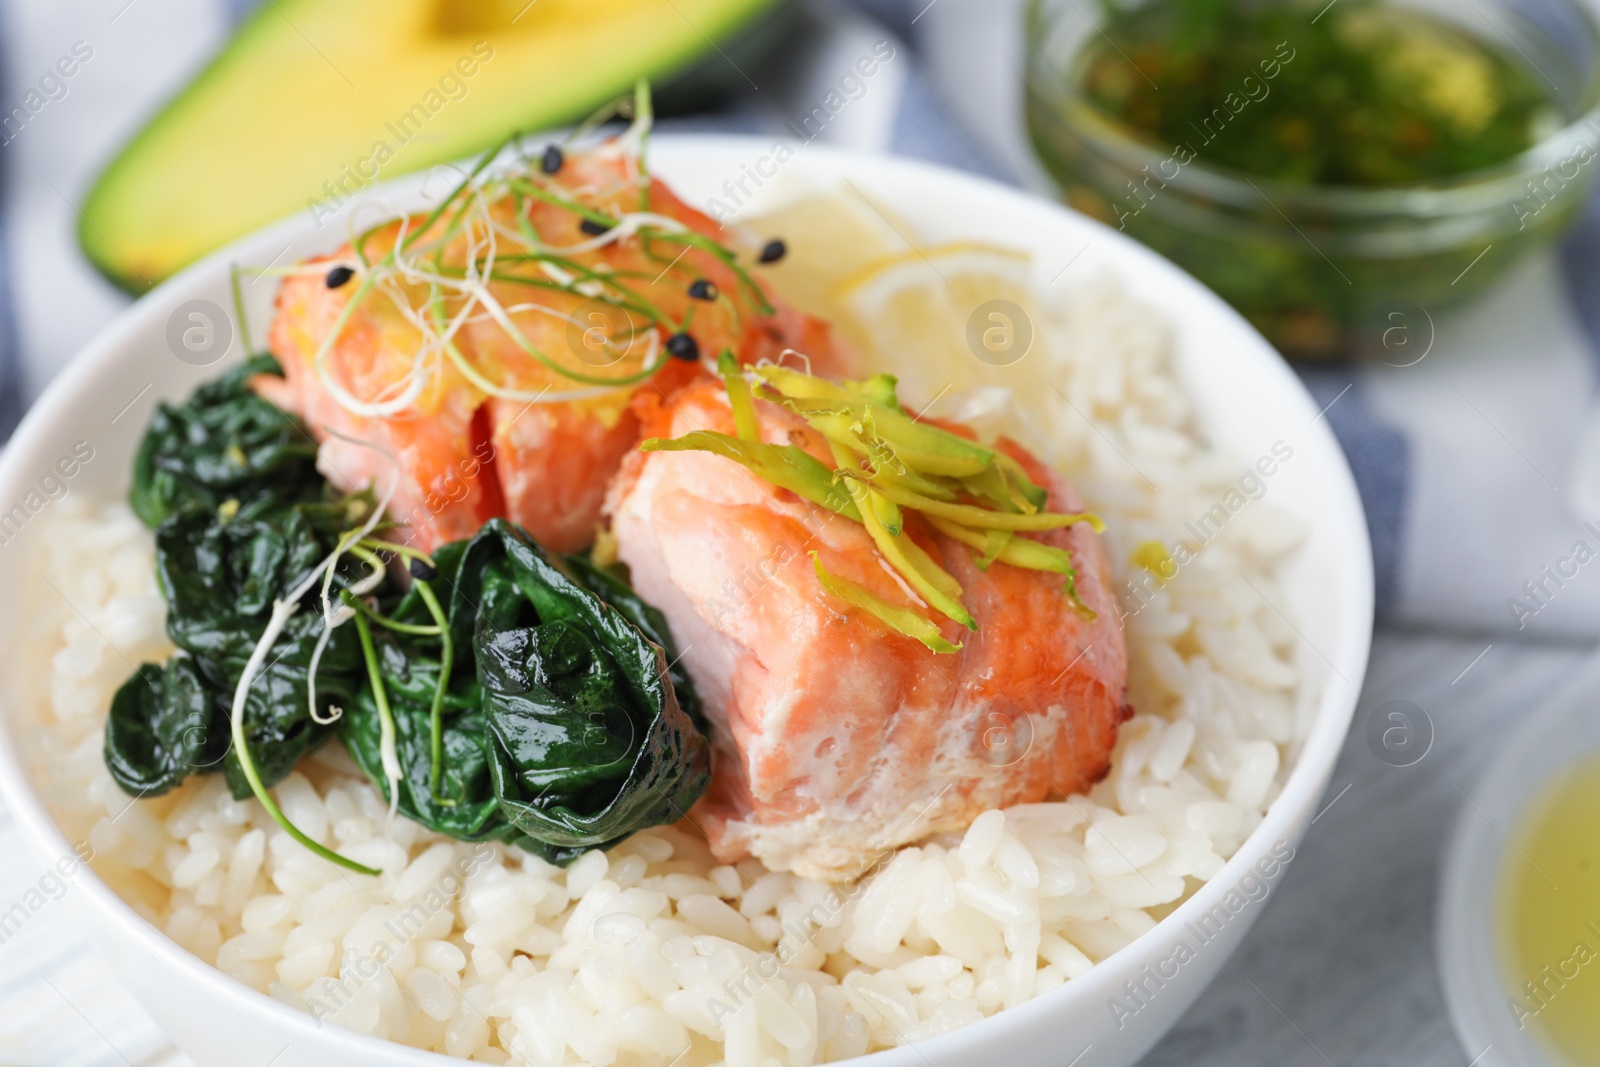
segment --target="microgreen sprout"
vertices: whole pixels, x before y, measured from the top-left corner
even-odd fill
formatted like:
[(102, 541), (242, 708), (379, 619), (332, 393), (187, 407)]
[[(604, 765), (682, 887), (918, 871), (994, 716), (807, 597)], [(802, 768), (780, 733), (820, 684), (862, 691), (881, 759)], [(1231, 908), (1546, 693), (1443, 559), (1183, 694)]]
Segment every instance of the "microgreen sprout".
[(366, 615), (358, 612), (354, 619), (368, 673), (369, 682), (380, 721), (380, 759), (388, 786), (389, 802), (389, 819), (393, 819), (398, 809), (400, 784), (402, 775), (396, 748), (396, 727), (374, 647), (371, 631)]
[(440, 789), (444, 758), (443, 749), (443, 701), (449, 685), (454, 659), (454, 646), (453, 637), (442, 607), (429, 581), (415, 578), (415, 587), (435, 621), (441, 640), (440, 670), (430, 711), (430, 751), (431, 759), (430, 790), (436, 800), (440, 800)]
[[(586, 400), (645, 382), (674, 358), (697, 358), (695, 339), (686, 332), (694, 307), (678, 322), (646, 297), (658, 277), (585, 264), (574, 258), (636, 239), (649, 262), (663, 263), (662, 276), (672, 271), (700, 272), (682, 254), (693, 250), (722, 264), (737, 280), (742, 301), (718, 300), (737, 317), (745, 307), (765, 316), (775, 311), (762, 288), (728, 248), (677, 219), (650, 210), (650, 181), (643, 157), (653, 116), (648, 85), (640, 81), (631, 99), (606, 108), (573, 136), (582, 136), (616, 114), (632, 112), (628, 130), (593, 150), (597, 158), (622, 160), (618, 190), (635, 184), (640, 192), (637, 210), (618, 210), (605, 189), (556, 182), (574, 168), (565, 151), (523, 147), (520, 135), (511, 136), (479, 158), (447, 195), (420, 219), (401, 215), (351, 235), (357, 266), (346, 266), (349, 296), (309, 362), (328, 395), (348, 411), (365, 418), (390, 419), (409, 408), (448, 366), (486, 396), (532, 405)], [(613, 373), (596, 373), (546, 352), (525, 329), (527, 313), (549, 315), (584, 330), (591, 324), (574, 319), (567, 303), (541, 303), (540, 292), (569, 293), (624, 308), (649, 322), (640, 345), (621, 350), (605, 341), (618, 366)], [(383, 300), (416, 331), (419, 341), (404, 372), (372, 396), (355, 396), (335, 371), (335, 355), (359, 308)], [(515, 347), (552, 378), (571, 381), (575, 389), (528, 388), (499, 377), (464, 350), (459, 338), (470, 323), (491, 321)], [(535, 203), (571, 213), (577, 240), (558, 244), (537, 233), (529, 219)], [(527, 300), (507, 300), (507, 286), (527, 289)]]
[[(353, 861), (311, 839), (283, 813), (264, 785), (250, 751), (245, 719), (249, 692), (267, 656), (305, 596), (328, 576), (323, 588), (324, 633), (319, 638), (311, 668), (311, 687), (313, 694), (316, 667), (327, 638), (337, 624), (329, 621), (336, 616), (327, 596), (332, 574), (346, 550), (373, 532), (381, 524), (399, 480), (399, 464), (390, 453), (368, 442), (345, 438), (384, 454), (393, 464), (391, 479), (382, 497), (367, 514), (361, 525), (343, 534), (336, 545), (293, 589), (273, 602), (267, 625), (258, 639), (235, 686), (230, 709), (230, 732), (233, 750), (252, 792), (272, 819), (295, 840), (328, 861), (365, 875), (376, 876), (381, 872)], [(366, 559), (377, 564), (372, 574), (351, 587), (361, 595), (382, 580), (383, 567), (375, 553), (364, 550)]]

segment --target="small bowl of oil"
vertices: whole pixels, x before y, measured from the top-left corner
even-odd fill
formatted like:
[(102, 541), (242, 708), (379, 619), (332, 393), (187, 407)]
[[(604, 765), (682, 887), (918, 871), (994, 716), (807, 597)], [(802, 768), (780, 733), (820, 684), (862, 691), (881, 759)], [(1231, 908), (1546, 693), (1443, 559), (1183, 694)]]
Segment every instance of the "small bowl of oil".
[(1600, 658), (1599, 654), (1573, 684), (1523, 723), (1463, 804), (1442, 876), (1437, 941), (1441, 977), (1454, 1024), (1475, 1067), (1576, 1067), (1600, 1063)]

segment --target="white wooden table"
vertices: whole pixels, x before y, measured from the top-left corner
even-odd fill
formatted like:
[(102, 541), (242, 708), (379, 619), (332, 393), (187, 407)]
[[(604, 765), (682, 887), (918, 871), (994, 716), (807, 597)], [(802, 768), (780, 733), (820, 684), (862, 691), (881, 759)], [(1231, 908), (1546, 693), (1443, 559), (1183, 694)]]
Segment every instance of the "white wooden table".
[[(1434, 904), (1444, 843), (1470, 786), (1509, 729), (1576, 671), (1591, 651), (1582, 646), (1493, 644), (1481, 639), (1381, 631), (1353, 732), (1339, 761), (1323, 810), (1245, 944), (1191, 1011), (1145, 1061), (1144, 1067), (1256, 1067), (1329, 1063), (1338, 1067), (1465, 1067), (1479, 1051), (1460, 1048), (1444, 1010), (1434, 953)], [(75, 927), (69, 895), (41, 909), (19, 933), (0, 947), (0, 1064), (4, 1067), (191, 1067), (106, 971)], [(1433, 747), (1418, 764), (1396, 769), (1374, 758), (1359, 728), (1369, 710), (1392, 698), (1409, 700), (1426, 710), (1436, 730)], [(20, 898), (42, 873), (7, 817), (0, 811), (0, 912)]]

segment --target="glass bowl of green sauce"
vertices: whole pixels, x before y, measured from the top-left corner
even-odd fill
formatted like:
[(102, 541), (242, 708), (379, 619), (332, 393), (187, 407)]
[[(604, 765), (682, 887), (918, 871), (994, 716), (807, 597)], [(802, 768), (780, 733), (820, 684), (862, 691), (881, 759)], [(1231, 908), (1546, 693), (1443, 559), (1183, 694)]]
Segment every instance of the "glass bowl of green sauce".
[(1600, 171), (1600, 27), (1580, 0), (1034, 0), (1027, 12), (1026, 118), (1035, 149), (1071, 204), (1171, 257), (1234, 305), (1289, 357), (1308, 358), (1406, 352), (1437, 311), (1479, 295), (1514, 263), (1556, 239), (1575, 221)]

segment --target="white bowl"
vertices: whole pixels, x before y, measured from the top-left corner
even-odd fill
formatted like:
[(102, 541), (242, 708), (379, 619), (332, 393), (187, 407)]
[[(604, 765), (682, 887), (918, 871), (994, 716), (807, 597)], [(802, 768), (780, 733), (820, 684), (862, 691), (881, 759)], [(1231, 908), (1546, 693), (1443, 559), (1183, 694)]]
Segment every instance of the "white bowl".
[[(1110, 271), (1170, 322), (1179, 369), (1212, 442), (1243, 465), (1281, 438), (1294, 446), (1295, 460), (1272, 480), (1273, 502), (1309, 519), (1310, 537), (1283, 578), (1287, 607), (1305, 641), (1298, 660), (1314, 681), (1313, 720), (1280, 797), (1221, 872), (1159, 924), (1089, 972), (1046, 995), (949, 1035), (867, 1057), (875, 1067), (933, 1067), (989, 1061), (1015, 1067), (1123, 1067), (1135, 1061), (1183, 1014), (1241, 940), (1260, 908), (1244, 908), (1180, 966), (1167, 962), (1180, 939), (1197, 946), (1190, 925), (1213, 910), (1274, 851), (1298, 842), (1326, 785), (1357, 700), (1371, 640), (1373, 584), (1368, 534), (1352, 476), (1325, 419), (1280, 357), (1241, 317), (1179, 268), (1118, 233), (1054, 204), (968, 175), (912, 161), (807, 146), (781, 165), (784, 179), (834, 186), (843, 178), (908, 221), (930, 241), (977, 239), (1030, 251), (1042, 285), (1065, 269), (1064, 285)], [(308, 213), (279, 223), (182, 272), (136, 303), (66, 369), (26, 417), (0, 461), (0, 512), (21, 500), (73, 442), (89, 439), (97, 456), (72, 482), (72, 491), (110, 498), (125, 491), (132, 452), (157, 400), (179, 398), (218, 371), (174, 359), (167, 341), (169, 319), (183, 302), (201, 298), (229, 308), (228, 264), (284, 263), (337, 246), (347, 231), (343, 217), (314, 222)], [(178, 1044), (202, 1065), (237, 1065), (245, 1048), (256, 1063), (285, 1048), (273, 1067), (388, 1067), (447, 1063), (445, 1058), (321, 1023), (244, 986), (185, 952), (135, 913), (88, 871), (73, 895), (113, 970)], [(0, 612), (0, 791), (43, 859), (53, 862), (71, 851), (28, 778), (17, 734), (26, 717), (10, 680), (44, 665), (4, 662), (27, 619)], [(767, 176), (774, 165), (768, 140), (662, 136), (652, 139), (652, 166), (695, 205), (725, 196), (724, 183), (752, 170)], [(452, 179), (404, 179), (379, 190), (391, 206), (413, 208)], [(249, 318), (259, 330), (268, 321), (272, 284), (245, 285)], [(1136, 1015), (1117, 1018), (1110, 1002), (1137, 978), (1150, 993)], [(17, 568), (0, 569), (0, 603), (21, 604)], [(243, 348), (236, 337), (227, 358), (237, 359)], [(21, 537), (5, 550), (19, 560)]]

